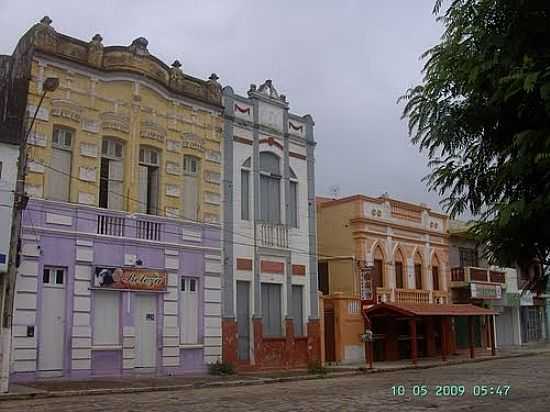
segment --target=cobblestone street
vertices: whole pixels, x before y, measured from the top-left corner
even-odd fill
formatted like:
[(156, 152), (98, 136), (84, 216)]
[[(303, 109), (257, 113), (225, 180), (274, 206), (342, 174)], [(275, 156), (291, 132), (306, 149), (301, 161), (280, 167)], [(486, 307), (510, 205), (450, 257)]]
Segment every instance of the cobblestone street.
[[(172, 392), (160, 392), (43, 399), (0, 402), (0, 411), (76, 411), (80, 412), (97, 411), (169, 412), (222, 410), (226, 412), (235, 411), (426, 411), (440, 410), (457, 411), (547, 411), (550, 400), (548, 385), (550, 381), (550, 354), (420, 370), (411, 370), (342, 378), (227, 388), (213, 388)], [(511, 385), (507, 395), (472, 396), (474, 385)], [(464, 385), (465, 392), (464, 396), (435, 396), (436, 385)], [(425, 396), (413, 396), (412, 391), (413, 385), (425, 385), (429, 393)], [(404, 396), (393, 395), (393, 385), (404, 385), (406, 392)]]

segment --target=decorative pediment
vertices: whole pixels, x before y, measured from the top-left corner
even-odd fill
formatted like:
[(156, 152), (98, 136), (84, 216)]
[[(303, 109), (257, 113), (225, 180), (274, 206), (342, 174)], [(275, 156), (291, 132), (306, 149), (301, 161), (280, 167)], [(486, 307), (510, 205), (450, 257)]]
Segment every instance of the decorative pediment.
[(76, 122), (80, 122), (82, 109), (79, 105), (69, 100), (59, 99), (53, 99), (51, 102), (51, 115), (68, 119)]
[(106, 129), (118, 131), (125, 133), (129, 133), (129, 116), (123, 113), (106, 112), (101, 114), (100, 119), (101, 117), (101, 125), (103, 129)]
[(167, 133), (165, 129), (156, 122), (152, 120), (146, 120), (141, 122), (140, 135), (141, 137), (150, 139), (155, 140), (160, 142), (164, 142)]
[(271, 98), (278, 99), (279, 95), (277, 91), (273, 85), (272, 80), (267, 80), (259, 87), (258, 92), (263, 94)]
[(199, 136), (195, 134), (191, 133), (187, 133), (182, 136), (183, 141), (182, 142), (182, 146), (185, 148), (193, 149), (199, 151), (204, 151), (205, 140)]

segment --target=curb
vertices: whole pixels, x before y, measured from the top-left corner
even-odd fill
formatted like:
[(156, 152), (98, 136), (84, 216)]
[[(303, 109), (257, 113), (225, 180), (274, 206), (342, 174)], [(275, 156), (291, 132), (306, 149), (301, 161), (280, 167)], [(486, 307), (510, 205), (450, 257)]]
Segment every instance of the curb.
[(378, 369), (370, 370), (363, 368), (356, 368), (349, 370), (340, 372), (332, 371), (325, 374), (303, 375), (274, 378), (262, 378), (246, 380), (203, 382), (178, 385), (152, 386), (147, 387), (127, 388), (74, 390), (60, 391), (39, 391), (33, 392), (0, 394), (0, 402), (4, 401), (70, 397), (83, 396), (91, 396), (115, 394), (126, 394), (148, 392), (175, 391), (196, 389), (230, 387), (251, 386), (278, 383), (312, 380), (333, 379), (344, 377), (378, 373), (388, 373), (406, 370), (419, 369), (427, 369), (466, 364), (486, 362), (497, 360), (525, 357), (530, 357), (550, 353), (549, 351), (542, 351), (519, 354), (515, 354), (493, 357), (450, 361), (435, 364), (415, 366), (412, 365), (387, 369)]

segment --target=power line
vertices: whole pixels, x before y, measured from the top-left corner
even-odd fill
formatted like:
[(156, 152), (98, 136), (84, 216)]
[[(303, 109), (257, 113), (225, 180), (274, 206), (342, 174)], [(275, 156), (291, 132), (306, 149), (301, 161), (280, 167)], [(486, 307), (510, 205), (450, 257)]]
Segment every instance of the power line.
[[(335, 258), (340, 256), (335, 256), (323, 254), (323, 255), (311, 253), (305, 250), (292, 248), (284, 248), (294, 252), (297, 254), (310, 257), (323, 258), (329, 257), (330, 258)], [(181, 233), (168, 230), (162, 227), (159, 231), (160, 233), (169, 234), (180, 236)], [(97, 223), (97, 219), (88, 218), (81, 216), (77, 216), (76, 219), (79, 220)], [(44, 213), (48, 213), (48, 210), (28, 208), (24, 210), (46, 214)], [(232, 241), (231, 244), (245, 246), (254, 247), (254, 244)], [(212, 238), (205, 235), (204, 239), (214, 241), (218, 241), (223, 242), (223, 238)], [(133, 221), (130, 219), (124, 224), (128, 224), (129, 227), (136, 228), (137, 226), (137, 220), (135, 226), (128, 223)], [(126, 237), (111, 235), (115, 237), (122, 239), (128, 239)], [(142, 238), (136, 238), (142, 240)]]

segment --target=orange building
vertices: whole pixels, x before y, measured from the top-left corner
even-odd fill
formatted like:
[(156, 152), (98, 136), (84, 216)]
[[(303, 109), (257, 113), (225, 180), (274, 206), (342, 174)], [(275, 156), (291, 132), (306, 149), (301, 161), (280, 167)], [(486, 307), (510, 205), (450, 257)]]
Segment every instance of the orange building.
[[(365, 332), (364, 315), (368, 314), (374, 336), (374, 360), (396, 360), (441, 354), (444, 358), (454, 351), (454, 320), (456, 316), (475, 317), (493, 313), (470, 305), (451, 305), (449, 301), (448, 231), (448, 216), (431, 210), (426, 206), (399, 201), (385, 196), (374, 198), (359, 195), (338, 199), (317, 198), (318, 215), (319, 287), (323, 295), (322, 299), (324, 314), (324, 359), (329, 362), (357, 362), (365, 359), (362, 336)], [(371, 305), (361, 307), (361, 283), (360, 266), (370, 267), (375, 297)]]

